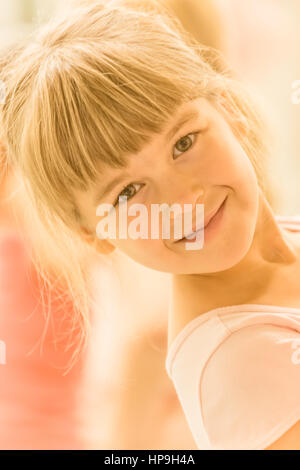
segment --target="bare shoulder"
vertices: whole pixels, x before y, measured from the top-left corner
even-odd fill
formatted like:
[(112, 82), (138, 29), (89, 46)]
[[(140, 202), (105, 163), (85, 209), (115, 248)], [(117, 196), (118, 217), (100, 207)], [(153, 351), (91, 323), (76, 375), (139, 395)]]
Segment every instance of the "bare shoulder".
[(278, 439), (268, 447), (263, 450), (300, 450), (300, 420), (298, 420), (291, 428)]

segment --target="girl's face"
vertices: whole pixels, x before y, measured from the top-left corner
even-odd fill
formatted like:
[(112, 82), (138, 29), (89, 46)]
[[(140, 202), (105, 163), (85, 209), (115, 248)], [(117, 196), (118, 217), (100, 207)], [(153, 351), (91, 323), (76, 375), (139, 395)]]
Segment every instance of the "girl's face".
[[(96, 235), (98, 251), (103, 252), (103, 246), (114, 248), (118, 248), (138, 263), (155, 270), (178, 274), (201, 274), (225, 270), (238, 263), (246, 254), (250, 246), (254, 235), (259, 203), (259, 189), (256, 175), (252, 164), (233, 133), (222, 112), (204, 98), (199, 98), (182, 105), (160, 135), (155, 134), (149, 144), (138, 154), (130, 156), (127, 167), (123, 169), (108, 169), (99, 179), (99, 185), (84, 193), (80, 192), (75, 193), (76, 202), (88, 230)], [(190, 204), (192, 208), (193, 223), (196, 221), (196, 204), (203, 204), (205, 221), (219, 209), (225, 200), (222, 209), (204, 230), (204, 241), (201, 248), (196, 250), (187, 249), (188, 240), (177, 241), (174, 237), (171, 212), (171, 238), (162, 238), (162, 216), (160, 219), (158, 239), (151, 238), (151, 211), (154, 204), (165, 204), (172, 206), (175, 202), (184, 210), (183, 204)], [(128, 236), (124, 239), (120, 237), (118, 219), (122, 204), (115, 205), (117, 226), (116, 238), (101, 240), (96, 233), (96, 229), (101, 219), (96, 213), (96, 208), (103, 203), (114, 204), (120, 196), (127, 196), (127, 211), (134, 204), (142, 204), (146, 211), (144, 215), (148, 223), (148, 238), (133, 239)], [(127, 215), (127, 227), (143, 213), (138, 211), (135, 216)], [(182, 125), (171, 132), (180, 120)], [(107, 189), (105, 196), (100, 195)], [(111, 185), (112, 180), (119, 179)]]

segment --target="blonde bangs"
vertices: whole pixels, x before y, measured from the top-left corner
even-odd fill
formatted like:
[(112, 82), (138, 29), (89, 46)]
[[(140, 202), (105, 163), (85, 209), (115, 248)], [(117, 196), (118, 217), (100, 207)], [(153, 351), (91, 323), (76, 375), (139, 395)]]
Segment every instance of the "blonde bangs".
[[(167, 122), (181, 104), (201, 94), (199, 67), (199, 58), (195, 53), (189, 56), (186, 50), (180, 52), (180, 43), (176, 49), (176, 40), (180, 42), (180, 37), (166, 29), (164, 38), (159, 35), (160, 30), (166, 28), (157, 16), (150, 20), (144, 13), (127, 10), (95, 10), (89, 8), (91, 25), (84, 22), (84, 28), (76, 38), (65, 38), (64, 19), (61, 23), (62, 33), (58, 35), (59, 25), (49, 34), (49, 26), (38, 36), (38, 42), (20, 58), (20, 63), (26, 61), (34, 76), (28, 85), (28, 100), (23, 109), (23, 131), (19, 142), (22, 149), (22, 168), (24, 175), (35, 181), (34, 190), (38, 199), (44, 199), (45, 194), (57, 194), (57, 199), (53, 204), (61, 205), (61, 196), (72, 198), (70, 188), (87, 190), (90, 184), (98, 182), (103, 166), (118, 168), (126, 165), (128, 155), (138, 153), (150, 139), (152, 133), (160, 133)], [(107, 29), (107, 36), (96, 41), (97, 21), (105, 22), (107, 16), (113, 14), (113, 27)], [(109, 38), (122, 29), (122, 41)], [(39, 65), (34, 65), (39, 47)], [(78, 9), (78, 15), (86, 15), (84, 9)], [(134, 27), (139, 14), (139, 28)], [(142, 36), (139, 40), (138, 28)], [(157, 26), (157, 35), (153, 34)], [(155, 47), (158, 53), (154, 54)]]

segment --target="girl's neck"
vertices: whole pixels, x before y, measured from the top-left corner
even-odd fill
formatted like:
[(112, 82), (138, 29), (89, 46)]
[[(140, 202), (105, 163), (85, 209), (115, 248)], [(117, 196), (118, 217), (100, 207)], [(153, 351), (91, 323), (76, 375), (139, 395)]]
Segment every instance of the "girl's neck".
[(262, 197), (260, 201), (259, 210), (255, 232), (251, 246), (246, 255), (239, 262), (229, 269), (215, 273), (183, 274), (172, 276), (171, 303), (169, 314), (169, 338), (177, 332), (189, 321), (194, 317), (214, 308), (231, 305), (250, 303), (257, 303), (255, 299), (262, 298), (269, 288), (275, 276), (281, 270), (286, 270), (286, 277), (291, 276), (297, 263), (299, 264), (300, 240), (279, 226), (267, 201)]

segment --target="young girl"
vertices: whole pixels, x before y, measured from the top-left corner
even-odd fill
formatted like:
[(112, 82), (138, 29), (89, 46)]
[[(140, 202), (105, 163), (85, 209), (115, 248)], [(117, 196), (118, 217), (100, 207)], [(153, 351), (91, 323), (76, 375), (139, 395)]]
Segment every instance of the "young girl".
[[(57, 243), (59, 259), (69, 271), (65, 274), (73, 290), (79, 289), (74, 301), (83, 317), (83, 327), (88, 326), (84, 286), (80, 282), (81, 241), (92, 244), (97, 253), (113, 257), (115, 248), (142, 265), (172, 275), (168, 334), (170, 338), (165, 368), (173, 382), (188, 423), (199, 449), (236, 449), (299, 448), (300, 390), (300, 367), (297, 349), (300, 343), (300, 299), (297, 281), (300, 270), (300, 217), (275, 216), (268, 201), (264, 165), (268, 150), (262, 120), (247, 96), (212, 50), (202, 47), (185, 32), (174, 18), (152, 8), (144, 12), (117, 1), (92, 3), (61, 15), (44, 27), (9, 61), (0, 76), (6, 86), (6, 98), (1, 114), (3, 138), (12, 163), (18, 167), (49, 237)], [(135, 239), (118, 236), (108, 239), (98, 238), (98, 206), (106, 202), (118, 214), (121, 208), (120, 196), (127, 196), (128, 209), (135, 203), (142, 204), (146, 210), (149, 228), (152, 204), (189, 204), (195, 214), (197, 204), (204, 204), (204, 245), (199, 250), (187, 250), (188, 238), (163, 239), (160, 224), (158, 238)]]

